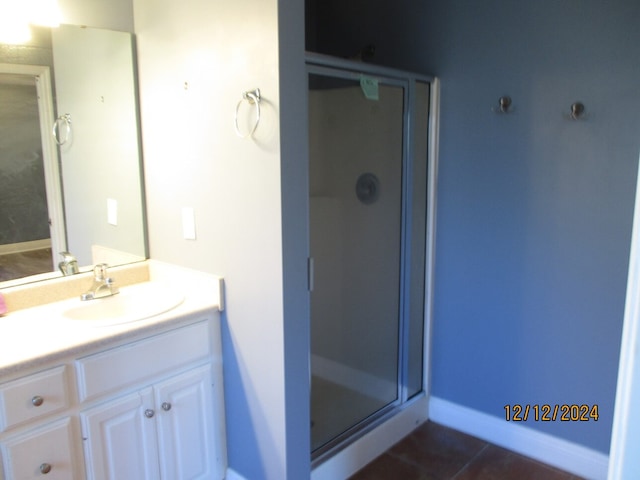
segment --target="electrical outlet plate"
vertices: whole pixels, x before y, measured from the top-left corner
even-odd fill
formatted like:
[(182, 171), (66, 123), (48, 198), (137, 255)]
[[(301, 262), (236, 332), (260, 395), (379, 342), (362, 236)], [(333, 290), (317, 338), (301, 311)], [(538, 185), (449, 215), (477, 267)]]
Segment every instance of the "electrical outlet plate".
[(109, 198), (107, 200), (107, 222), (111, 225), (117, 226), (118, 220), (118, 205), (117, 200)]
[(191, 240), (196, 240), (195, 219), (194, 209), (191, 207), (182, 207), (182, 217), (183, 235), (184, 239)]

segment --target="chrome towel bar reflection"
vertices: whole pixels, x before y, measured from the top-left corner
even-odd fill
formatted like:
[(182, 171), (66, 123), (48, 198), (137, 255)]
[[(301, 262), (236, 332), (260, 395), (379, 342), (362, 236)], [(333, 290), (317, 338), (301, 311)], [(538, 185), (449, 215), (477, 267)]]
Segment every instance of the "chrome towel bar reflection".
[[(71, 134), (71, 115), (68, 113), (61, 115), (55, 120), (52, 131), (53, 136), (57, 145), (61, 146), (66, 144), (70, 140)], [(61, 136), (64, 130), (64, 137)]]
[[(238, 136), (242, 138), (252, 137), (259, 124), (261, 112), (260, 107), (261, 95), (260, 91), (257, 87), (255, 90), (243, 92), (243, 98), (237, 103), (235, 114), (235, 129)], [(242, 133), (239, 126), (238, 121), (239, 112), (242, 105), (245, 101), (250, 105), (248, 106), (255, 105), (256, 115), (252, 128), (245, 134)]]

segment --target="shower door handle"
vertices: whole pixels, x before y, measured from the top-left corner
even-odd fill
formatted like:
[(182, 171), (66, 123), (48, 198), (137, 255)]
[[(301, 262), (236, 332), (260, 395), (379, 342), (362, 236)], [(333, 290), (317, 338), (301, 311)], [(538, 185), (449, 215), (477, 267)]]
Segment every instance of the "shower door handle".
[(308, 257), (308, 292), (312, 292), (314, 288), (314, 261), (313, 257)]

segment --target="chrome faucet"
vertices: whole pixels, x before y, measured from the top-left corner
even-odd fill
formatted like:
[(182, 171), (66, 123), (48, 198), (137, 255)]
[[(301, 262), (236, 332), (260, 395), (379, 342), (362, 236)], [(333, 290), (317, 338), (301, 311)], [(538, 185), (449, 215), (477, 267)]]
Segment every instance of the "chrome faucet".
[(79, 270), (77, 259), (70, 253), (65, 251), (60, 253), (64, 259), (58, 264), (58, 266), (62, 273), (66, 276), (77, 274)]
[(119, 289), (115, 284), (115, 280), (111, 277), (107, 277), (107, 271), (108, 265), (105, 263), (99, 263), (94, 268), (94, 279), (91, 288), (86, 292), (81, 295), (81, 300), (84, 301), (110, 296), (119, 293)]

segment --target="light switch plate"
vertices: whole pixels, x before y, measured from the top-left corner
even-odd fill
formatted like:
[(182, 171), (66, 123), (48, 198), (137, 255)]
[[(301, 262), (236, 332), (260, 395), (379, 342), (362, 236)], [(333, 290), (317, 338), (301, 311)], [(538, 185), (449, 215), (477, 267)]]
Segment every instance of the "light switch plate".
[(191, 207), (183, 207), (182, 210), (183, 238), (189, 240), (196, 240), (195, 219), (194, 209)]
[(118, 205), (117, 200), (108, 198), (107, 201), (107, 219), (108, 223), (112, 225), (117, 226), (118, 220)]

